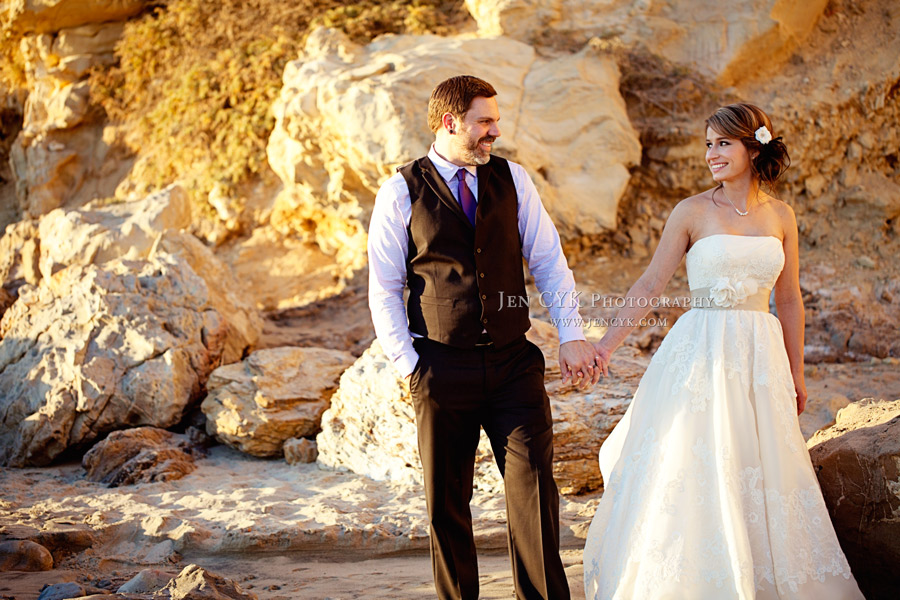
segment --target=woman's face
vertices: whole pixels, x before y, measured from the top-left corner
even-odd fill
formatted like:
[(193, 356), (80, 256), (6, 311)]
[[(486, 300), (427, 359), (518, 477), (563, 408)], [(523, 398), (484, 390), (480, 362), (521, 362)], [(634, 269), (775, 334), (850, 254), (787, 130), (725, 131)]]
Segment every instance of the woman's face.
[(751, 171), (750, 162), (751, 158), (749, 152), (739, 139), (723, 136), (708, 126), (706, 138), (706, 161), (715, 181), (721, 183), (734, 180), (749, 175)]

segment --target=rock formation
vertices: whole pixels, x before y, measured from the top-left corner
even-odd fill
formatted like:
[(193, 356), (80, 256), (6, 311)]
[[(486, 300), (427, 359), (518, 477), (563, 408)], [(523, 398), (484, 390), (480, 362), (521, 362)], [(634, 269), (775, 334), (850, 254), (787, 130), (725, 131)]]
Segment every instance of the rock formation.
[(25, 33), (48, 33), (89, 24), (124, 20), (139, 13), (146, 4), (145, 0), (11, 0), (0, 7), (0, 18), (13, 30)]
[(808, 442), (810, 453), (834, 526), (852, 569), (867, 598), (892, 598), (900, 585), (900, 574), (895, 566), (900, 563), (900, 488), (900, 399), (891, 402), (865, 399), (849, 405), (838, 412), (835, 425), (816, 433)]
[(283, 92), (273, 108), (277, 121), (268, 146), (269, 163), (285, 184), (271, 216), (275, 228), (304, 231), (315, 221), (315, 241), (350, 269), (359, 268), (364, 244), (363, 226), (375, 192), (395, 167), (425, 153), (433, 137), (424, 120), (431, 88), (444, 78), (471, 70), (474, 56), (478, 58), (477, 74), (496, 85), (503, 122), (496, 152), (521, 163), (530, 171), (549, 211), (565, 234), (594, 233), (615, 227), (617, 204), (629, 180), (628, 167), (638, 164), (641, 148), (618, 91), (619, 71), (613, 58), (588, 47), (576, 54), (554, 59), (541, 58), (531, 46), (509, 39), (444, 38), (432, 36), (389, 36), (360, 48), (336, 30), (319, 29), (310, 35), (305, 55), (285, 68)]
[(319, 431), (322, 414), (329, 406), (329, 400), (340, 374), (354, 361), (354, 356), (344, 351), (315, 348), (301, 348), (284, 347), (256, 351), (241, 362), (222, 366), (212, 372), (207, 383), (208, 394), (201, 406), (207, 418), (206, 431), (221, 441), (247, 453), (257, 456), (281, 456), (286, 441), (292, 438), (313, 436)]
[(250, 346), (248, 339), (236, 339), (228, 323), (232, 315), (217, 309), (211, 287), (182, 258), (160, 251), (141, 261), (117, 259), (98, 265), (71, 265), (36, 285), (21, 288), (18, 300), (0, 320), (0, 385), (4, 418), (0, 424), (0, 462), (7, 465), (46, 464), (68, 447), (87, 443), (112, 430), (141, 425), (168, 427), (177, 423), (200, 393), (210, 372), (221, 363), (228, 349), (239, 356), (238, 349)]
[[(194, 564), (189, 564), (175, 576), (163, 571), (146, 569), (124, 584), (115, 593), (95, 588), (86, 589), (79, 584), (69, 583), (56, 584), (45, 588), (38, 600), (214, 600), (257, 600), (258, 596), (252, 592), (244, 591), (238, 584), (231, 580)], [(78, 596), (72, 595), (73, 590), (78, 590)]]
[[(341, 378), (340, 386), (332, 398), (332, 405), (322, 418), (322, 432), (317, 438), (320, 465), (345, 469), (376, 479), (410, 483), (421, 483), (421, 468), (418, 454), (414, 410), (407, 385), (375, 342)], [(532, 321), (532, 329), (527, 336), (543, 350), (546, 362), (546, 381), (554, 419), (554, 474), (561, 491), (569, 495), (598, 489), (602, 484), (597, 457), (600, 446), (624, 413), (648, 361), (631, 348), (621, 348), (616, 355), (611, 376), (585, 393), (561, 384), (558, 363), (556, 329), (544, 322)], [(476, 489), (501, 491), (502, 483), (487, 439), (483, 432), (476, 461)]]
[(39, 268), (43, 277), (48, 277), (60, 269), (72, 264), (100, 264), (115, 258), (140, 259), (148, 256), (157, 238), (163, 232), (184, 230), (191, 225), (191, 210), (187, 196), (182, 186), (172, 185), (141, 200), (94, 207), (91, 203), (78, 210), (56, 209), (39, 219), (38, 238), (49, 241), (41, 246)]
[(166, 257), (140, 263), (114, 261), (102, 267), (70, 267), (22, 294), (0, 323), (3, 344), (0, 348), (0, 381), (5, 393), (3, 399), (5, 417), (0, 432), (4, 465), (45, 464), (69, 446), (90, 441), (101, 434), (124, 426), (151, 425), (166, 427), (176, 423), (191, 400), (199, 394), (202, 381), (221, 359), (225, 326), (223, 316), (205, 306), (202, 280), (189, 269)]
[(180, 232), (191, 224), (191, 213), (186, 194), (180, 186), (172, 185), (141, 200), (98, 206), (90, 203), (77, 210), (56, 209), (36, 221), (26, 220), (11, 226), (0, 240), (0, 281), (13, 299), (23, 284), (37, 285), (43, 277), (49, 277), (63, 268), (74, 265), (102, 264), (117, 258), (133, 260), (146, 259), (153, 251), (163, 251), (178, 257), (204, 279), (210, 304), (228, 317), (226, 326), (228, 330), (224, 360), (227, 364), (241, 359), (246, 348), (256, 343), (262, 324), (256, 310), (246, 298), (230, 270), (195, 237)]
[(583, 42), (593, 36), (607, 38), (619, 35), (627, 44), (642, 43), (653, 52), (717, 78), (725, 85), (731, 85), (785, 60), (810, 32), (827, 4), (826, 0), (803, 1), (793, 0), (742, 1), (723, 3), (706, 0), (699, 2), (688, 0), (636, 2), (629, 0), (608, 0), (600, 6), (577, 0), (466, 0), (466, 6), (477, 22), (480, 36), (491, 37), (503, 35), (527, 42), (538, 41), (552, 32)]
[(39, 216), (67, 203), (112, 196), (116, 185), (131, 166), (117, 148), (114, 130), (106, 128), (88, 100), (90, 92), (87, 76), (90, 68), (112, 64), (115, 60), (114, 49), (123, 29), (123, 20), (140, 12), (146, 3), (142, 0), (91, 1), (63, 0), (18, 0), (4, 4), (2, 17), (7, 31), (22, 36), (21, 49), (25, 62), (26, 86), (30, 92), (25, 103), (23, 127), (11, 149), (11, 157), (20, 211), (27, 216)]

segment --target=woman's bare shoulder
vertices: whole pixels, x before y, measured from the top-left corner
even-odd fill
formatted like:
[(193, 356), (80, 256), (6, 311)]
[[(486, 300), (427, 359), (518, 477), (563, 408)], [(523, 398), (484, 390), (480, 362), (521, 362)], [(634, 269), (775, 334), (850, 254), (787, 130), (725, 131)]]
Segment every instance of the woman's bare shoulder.
[(678, 215), (679, 218), (685, 219), (689, 219), (705, 211), (709, 210), (712, 200), (712, 194), (714, 188), (683, 199), (677, 203), (672, 212), (672, 216)]

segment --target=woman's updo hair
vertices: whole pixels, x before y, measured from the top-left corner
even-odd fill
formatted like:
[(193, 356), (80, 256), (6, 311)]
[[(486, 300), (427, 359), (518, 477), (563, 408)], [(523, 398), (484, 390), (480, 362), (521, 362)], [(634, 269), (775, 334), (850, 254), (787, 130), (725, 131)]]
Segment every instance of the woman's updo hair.
[[(790, 158), (781, 137), (775, 137), (771, 121), (761, 108), (748, 103), (736, 103), (720, 108), (706, 120), (706, 125), (721, 135), (738, 139), (744, 144), (751, 156), (756, 153), (755, 157), (750, 159), (751, 173), (771, 189), (774, 189), (776, 181), (790, 165)], [(756, 131), (765, 126), (772, 138), (765, 144), (757, 139)]]

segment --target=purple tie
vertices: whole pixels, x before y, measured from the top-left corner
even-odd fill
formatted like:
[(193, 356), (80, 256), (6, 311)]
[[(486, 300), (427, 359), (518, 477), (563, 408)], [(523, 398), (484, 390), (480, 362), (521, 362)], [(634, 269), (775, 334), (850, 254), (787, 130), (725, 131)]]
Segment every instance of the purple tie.
[(459, 202), (464, 212), (474, 227), (475, 224), (477, 203), (475, 197), (466, 183), (466, 169), (462, 168), (457, 171), (458, 189), (458, 194)]

